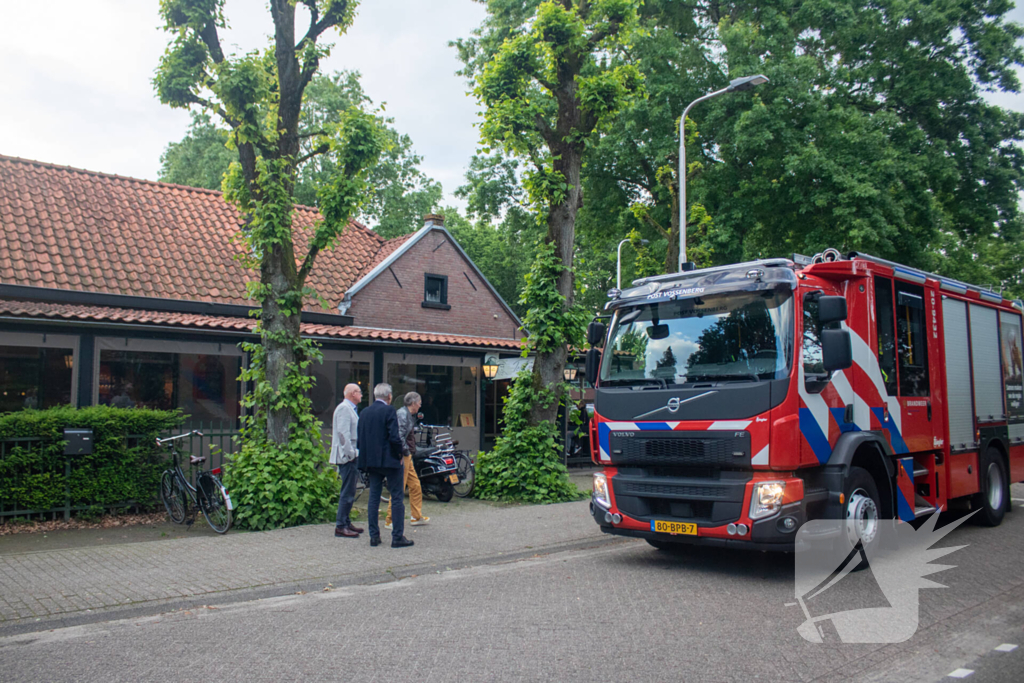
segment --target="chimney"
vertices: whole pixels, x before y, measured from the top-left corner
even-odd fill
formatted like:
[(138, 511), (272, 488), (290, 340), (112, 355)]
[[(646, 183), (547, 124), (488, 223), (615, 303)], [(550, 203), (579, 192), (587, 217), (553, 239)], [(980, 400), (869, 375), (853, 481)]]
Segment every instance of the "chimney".
[(444, 227), (444, 216), (437, 214), (428, 214), (424, 216), (424, 227)]

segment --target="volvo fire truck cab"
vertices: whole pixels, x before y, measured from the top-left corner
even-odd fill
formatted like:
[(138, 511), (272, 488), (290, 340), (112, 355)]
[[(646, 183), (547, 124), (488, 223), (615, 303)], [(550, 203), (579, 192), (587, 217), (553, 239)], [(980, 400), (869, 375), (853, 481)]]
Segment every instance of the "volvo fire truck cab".
[(828, 251), (812, 258), (770, 259), (636, 280), (626, 291), (611, 290), (605, 316), (588, 327), (587, 378), (595, 378), (595, 412), (590, 424), (593, 462), (602, 468), (595, 476), (590, 511), (603, 532), (643, 538), (659, 549), (683, 542), (791, 552), (798, 528), (811, 519), (845, 519), (862, 535), (874, 533), (881, 519), (909, 522), (960, 501), (979, 510), (976, 519), (997, 526), (1010, 506), (1009, 483), (1024, 480), (1024, 426), (1021, 305), (987, 290), (863, 254)]

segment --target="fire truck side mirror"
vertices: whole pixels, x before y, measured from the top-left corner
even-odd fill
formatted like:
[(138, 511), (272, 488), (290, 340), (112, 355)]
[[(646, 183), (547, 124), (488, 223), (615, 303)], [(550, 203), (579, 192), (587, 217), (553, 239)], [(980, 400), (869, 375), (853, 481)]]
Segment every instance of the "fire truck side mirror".
[(601, 346), (605, 337), (606, 327), (604, 323), (594, 321), (589, 323), (587, 329), (587, 341), (590, 346), (594, 347)]
[(849, 330), (838, 329), (822, 330), (821, 336), (823, 364), (825, 372), (829, 372), (846, 369), (852, 366), (852, 344)]
[(819, 322), (822, 324), (845, 321), (847, 318), (847, 302), (844, 296), (822, 296), (818, 299), (819, 313)]
[(585, 362), (585, 375), (587, 379), (592, 385), (596, 385), (597, 377), (598, 379), (601, 359), (601, 351), (597, 348), (592, 348), (587, 351)]

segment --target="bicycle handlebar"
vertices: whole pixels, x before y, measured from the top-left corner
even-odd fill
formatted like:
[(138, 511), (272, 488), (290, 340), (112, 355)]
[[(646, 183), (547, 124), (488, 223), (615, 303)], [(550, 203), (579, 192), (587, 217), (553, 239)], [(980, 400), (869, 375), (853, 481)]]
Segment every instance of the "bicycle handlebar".
[(195, 435), (202, 437), (203, 433), (197, 429), (187, 433), (178, 435), (177, 436), (169, 437), (163, 439), (157, 438), (155, 442), (159, 445), (163, 445), (166, 443), (176, 440)]

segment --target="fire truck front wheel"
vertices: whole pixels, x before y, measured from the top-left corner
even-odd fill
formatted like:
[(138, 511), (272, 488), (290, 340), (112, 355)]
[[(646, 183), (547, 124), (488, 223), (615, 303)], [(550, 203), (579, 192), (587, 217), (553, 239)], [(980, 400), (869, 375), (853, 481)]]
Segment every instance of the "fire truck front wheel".
[(979, 509), (975, 517), (978, 523), (985, 526), (998, 526), (1002, 521), (1008, 507), (1009, 500), (1008, 479), (1001, 453), (994, 447), (988, 447), (979, 462), (980, 492), (972, 498), (972, 508)]
[(851, 551), (859, 542), (866, 551), (879, 542), (882, 520), (880, 500), (877, 484), (867, 470), (859, 467), (852, 467), (847, 475), (844, 491), (845, 509), (844, 507), (846, 538), (848, 547)]

